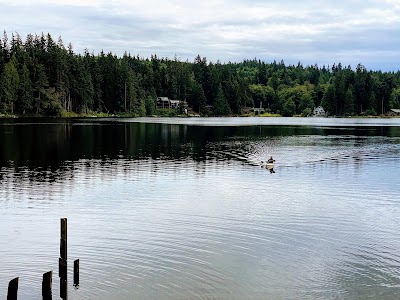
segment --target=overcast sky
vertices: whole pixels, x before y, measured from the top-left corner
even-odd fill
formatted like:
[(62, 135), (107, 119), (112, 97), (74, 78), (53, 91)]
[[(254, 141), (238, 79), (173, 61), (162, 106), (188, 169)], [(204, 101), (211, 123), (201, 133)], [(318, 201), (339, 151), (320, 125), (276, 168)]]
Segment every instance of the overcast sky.
[(305, 65), (316, 63), (321, 66), (341, 62), (344, 66), (350, 64), (353, 68), (360, 62), (369, 69), (391, 71), (400, 69), (400, 0), (230, 0), (204, 0), (200, 1), (180, 0), (165, 1), (161, 0), (0, 0), (0, 29), (5, 29), (10, 37), (12, 32), (18, 32), (24, 41), (28, 33), (49, 33), (56, 41), (60, 35), (67, 46), (71, 41), (75, 52), (80, 53), (86, 48), (96, 54), (102, 50), (120, 55), (126, 51), (146, 58), (155, 53), (160, 57), (173, 58), (175, 54), (182, 60), (193, 61), (197, 54), (214, 62), (218, 60), (222, 62), (256, 58), (269, 62), (284, 60), (286, 64), (296, 64), (300, 61)]

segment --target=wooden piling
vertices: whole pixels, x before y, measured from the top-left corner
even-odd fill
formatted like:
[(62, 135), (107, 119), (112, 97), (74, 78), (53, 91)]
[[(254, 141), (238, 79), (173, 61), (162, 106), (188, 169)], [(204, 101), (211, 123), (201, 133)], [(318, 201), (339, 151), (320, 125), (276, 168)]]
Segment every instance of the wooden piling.
[(53, 272), (51, 271), (48, 272), (43, 274), (42, 287), (42, 299), (45, 300), (52, 300), (52, 276)]
[(61, 238), (60, 241), (60, 257), (66, 260), (67, 258), (67, 242), (66, 240)]
[(62, 298), (64, 300), (68, 299), (68, 292), (67, 283), (67, 279), (60, 278), (60, 298)]
[[(59, 266), (60, 288), (60, 297), (65, 300), (69, 299), (68, 298), (67, 271), (67, 218), (61, 218), (60, 223), (61, 227), (60, 234), (60, 251)], [(42, 285), (42, 296), (43, 300), (52, 300), (52, 276), (54, 272), (50, 271), (43, 274)], [(7, 300), (17, 300), (19, 276), (10, 281), (8, 287)], [(74, 286), (79, 286), (79, 259), (74, 261)]]
[(8, 289), (7, 300), (17, 300), (18, 286), (19, 281), (19, 277), (17, 277), (15, 278), (9, 282)]
[(60, 288), (60, 297), (65, 300), (69, 299), (68, 298), (67, 276), (67, 219), (65, 218), (61, 218), (61, 222), (60, 223), (61, 227), (60, 236), (60, 251), (59, 266)]
[(75, 287), (79, 286), (79, 259), (78, 259), (74, 261), (74, 285)]
[(67, 259), (67, 220), (66, 218), (62, 218), (61, 221), (61, 230), (60, 249), (60, 257), (64, 259)]
[(67, 279), (67, 260), (63, 259), (64, 258), (59, 258), (59, 277), (63, 279)]

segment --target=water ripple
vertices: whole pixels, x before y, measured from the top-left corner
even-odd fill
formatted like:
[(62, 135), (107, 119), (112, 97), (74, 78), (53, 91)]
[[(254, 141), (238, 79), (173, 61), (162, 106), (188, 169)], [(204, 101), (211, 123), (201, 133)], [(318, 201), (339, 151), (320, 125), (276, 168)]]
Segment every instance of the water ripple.
[[(49, 270), (56, 272), (59, 253), (59, 217), (69, 217), (69, 275), (73, 258), (81, 260), (81, 286), (77, 290), (70, 288), (70, 299), (189, 299), (391, 299), (400, 294), (400, 240), (399, 236), (400, 210), (398, 171), (400, 149), (398, 137), (358, 137), (347, 134), (338, 136), (307, 135), (232, 137), (214, 141), (209, 139), (197, 148), (189, 143), (182, 143), (182, 156), (167, 151), (155, 156), (138, 157), (132, 154), (114, 157), (67, 159), (56, 169), (36, 165), (20, 166), (10, 160), (0, 168), (0, 265), (0, 295), (6, 293), (3, 287), (13, 277), (20, 276), (20, 294), (23, 299), (40, 299), (40, 288), (41, 274)], [(276, 158), (276, 173), (271, 174), (258, 166), (270, 154)], [(206, 153), (201, 159), (186, 155), (200, 149)], [(53, 294), (59, 293), (57, 283)]]

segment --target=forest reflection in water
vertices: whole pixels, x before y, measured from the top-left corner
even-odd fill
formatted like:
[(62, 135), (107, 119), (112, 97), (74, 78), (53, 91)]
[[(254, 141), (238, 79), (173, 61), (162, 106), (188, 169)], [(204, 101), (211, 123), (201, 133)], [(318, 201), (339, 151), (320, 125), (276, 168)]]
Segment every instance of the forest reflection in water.
[(379, 136), (396, 137), (400, 135), (400, 127), (340, 127), (286, 126), (228, 126), (224, 127), (142, 123), (120, 123), (112, 121), (92, 122), (85, 120), (64, 120), (66, 121), (36, 123), (24, 122), (0, 124), (0, 164), (4, 165), (12, 163), (13, 167), (34, 166), (52, 170), (62, 169), (64, 161), (75, 161), (81, 159), (99, 159), (104, 161), (122, 158), (135, 160), (140, 159), (173, 159), (178, 160), (187, 158), (197, 161), (204, 161), (212, 154), (211, 147), (221, 147), (215, 151), (223, 150), (224, 146), (223, 142), (230, 140), (236, 140), (236, 148), (248, 146), (248, 141), (259, 141), (264, 143), (266, 147), (273, 147), (277, 139), (289, 136), (331, 136), (333, 145), (337, 136), (359, 137)]

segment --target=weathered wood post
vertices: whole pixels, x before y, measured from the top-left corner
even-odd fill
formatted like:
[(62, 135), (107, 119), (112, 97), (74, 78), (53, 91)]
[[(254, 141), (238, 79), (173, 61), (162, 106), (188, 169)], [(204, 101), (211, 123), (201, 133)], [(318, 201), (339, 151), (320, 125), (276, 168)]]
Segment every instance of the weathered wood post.
[(18, 286), (19, 281), (19, 277), (18, 277), (16, 278), (15, 278), (9, 282), (8, 289), (7, 300), (17, 300)]
[(60, 287), (60, 297), (65, 300), (67, 300), (68, 296), (67, 281), (67, 218), (61, 218), (61, 228), (60, 249), (59, 267)]
[(43, 274), (42, 287), (42, 299), (45, 300), (52, 300), (52, 271), (50, 271), (48, 272)]
[(79, 259), (78, 259), (74, 261), (74, 285), (75, 287), (79, 286)]

